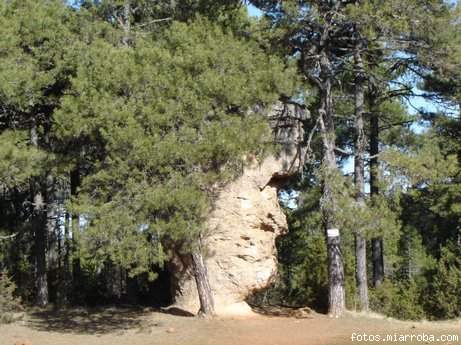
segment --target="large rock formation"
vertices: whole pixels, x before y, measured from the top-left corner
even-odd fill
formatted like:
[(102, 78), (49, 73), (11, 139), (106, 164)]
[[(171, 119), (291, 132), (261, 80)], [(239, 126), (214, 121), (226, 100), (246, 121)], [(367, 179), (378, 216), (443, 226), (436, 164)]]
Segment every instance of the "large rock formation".
[[(293, 106), (278, 104), (270, 114), (275, 141), (282, 145), (282, 151), (276, 156), (270, 156), (260, 163), (254, 161), (247, 166), (241, 176), (222, 190), (207, 223), (208, 231), (205, 241), (207, 250), (205, 254), (209, 278), (215, 302), (216, 314), (242, 314), (252, 312), (244, 300), (252, 293), (268, 286), (276, 275), (277, 263), (275, 238), (287, 231), (287, 221), (278, 201), (278, 189), (283, 180), (292, 175), (302, 163), (303, 154), (298, 148), (303, 135), (301, 121), (306, 114)], [(199, 308), (199, 302), (195, 282), (190, 270), (190, 262), (187, 258), (176, 256), (171, 264), (173, 275), (173, 291), (176, 307), (196, 314)]]

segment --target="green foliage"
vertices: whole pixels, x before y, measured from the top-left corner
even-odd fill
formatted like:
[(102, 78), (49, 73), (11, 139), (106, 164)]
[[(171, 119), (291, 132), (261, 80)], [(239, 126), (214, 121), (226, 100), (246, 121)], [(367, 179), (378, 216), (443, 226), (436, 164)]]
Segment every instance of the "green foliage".
[(288, 213), (289, 232), (280, 238), (277, 244), (280, 276), (275, 286), (275, 290), (271, 295), (276, 295), (283, 304), (299, 306), (308, 305), (315, 309), (323, 311), (327, 309), (328, 283), (326, 244), (321, 224), (321, 217), (318, 209), (319, 189), (312, 189), (309, 194), (303, 195), (303, 208)]
[(429, 296), (426, 306), (432, 317), (445, 319), (450, 318), (459, 318), (461, 315), (461, 298), (459, 292), (461, 288), (461, 249), (459, 244), (450, 243), (441, 249), (441, 256), (434, 271), (430, 271), (434, 276), (428, 290), (427, 296)]
[(118, 19), (124, 19), (124, 8), (127, 3), (130, 9), (129, 13), (131, 24), (138, 25), (144, 29), (147, 27), (153, 28), (160, 23), (154, 21), (167, 18), (178, 21), (186, 21), (192, 19), (198, 14), (206, 17), (210, 19), (217, 19), (219, 16), (239, 9), (241, 5), (238, 0), (199, 0), (169, 1), (154, 2), (147, 0), (77, 0), (80, 5), (86, 8), (95, 10), (96, 13), (107, 21), (119, 25)]
[(354, 190), (350, 180), (338, 174), (327, 175), (323, 170), (314, 168), (315, 174), (307, 175), (304, 181), (307, 185), (299, 197), (299, 206), (294, 210), (288, 210), (289, 232), (280, 238), (277, 244), (280, 276), (273, 289), (265, 292), (265, 298), (273, 303), (278, 302), (289, 305), (307, 305), (324, 312), (327, 308), (328, 288), (327, 257), (322, 215), (320, 211), (321, 193), (318, 183), (319, 178), (330, 178), (333, 189), (335, 204), (338, 209), (337, 216), (337, 222), (341, 230), (341, 247), (345, 270), (346, 301), (348, 308), (354, 309), (357, 305), (356, 296), (355, 265), (355, 233), (360, 231), (369, 239), (376, 236), (382, 236), (386, 242), (386, 261), (389, 265), (397, 267), (400, 260), (397, 249), (401, 231), (401, 225), (398, 218), (400, 211), (398, 197), (386, 197), (382, 195), (378, 195), (361, 206), (354, 201)]
[[(41, 215), (57, 206), (57, 223), (48, 231), (50, 250), (58, 252), (59, 264), (49, 268), (51, 286), (57, 281), (67, 288), (73, 272), (73, 287), (83, 297), (81, 302), (111, 297), (109, 285), (117, 270), (147, 284), (160, 274), (172, 251), (190, 252), (199, 234), (206, 235), (205, 223), (220, 187), (240, 175), (247, 155), (261, 159), (274, 148), (264, 109), (280, 98), (309, 108), (312, 116), (305, 121), (305, 141), (310, 140), (308, 163), (300, 180), (289, 187), (302, 192), (298, 209), (287, 211), (291, 232), (278, 240), (280, 275), (273, 289), (264, 296), (273, 302), (327, 309), (328, 279), (323, 207), (335, 215), (333, 221), (341, 231), (348, 308), (356, 305), (354, 234), (363, 233), (367, 239), (382, 237), (384, 242), (387, 282), (371, 293), (372, 308), (389, 316), (410, 319), (459, 317), (461, 280), (459, 233), (461, 214), (461, 184), (460, 177), (461, 127), (459, 118), (442, 109), (438, 113), (408, 114), (406, 98), (414, 86), (413, 73), (419, 76), (419, 85), (434, 98), (459, 106), (461, 96), (459, 14), (460, 6), (450, 9), (444, 2), (409, 0), (402, 9), (401, 0), (345, 2), (260, 0), (251, 2), (266, 12), (261, 20), (249, 19), (240, 0), (198, 0), (155, 2), (144, 0), (77, 1), (75, 8), (60, 0), (12, 0), (0, 2), (0, 219), (2, 234), (18, 234), (11, 243), (2, 243), (0, 262), (12, 271), (20, 293), (27, 298), (33, 295), (37, 225), (44, 226)], [(339, 166), (344, 166), (353, 152), (355, 129), (353, 124), (355, 73), (351, 51), (357, 40), (362, 42), (366, 83), (367, 114), (374, 114), (379, 120), (379, 192), (360, 204), (356, 202), (352, 177), (322, 167), (322, 144), (318, 141), (319, 124), (317, 120), (321, 94), (319, 56), (326, 48), (331, 59), (336, 137)], [(0, 279), (0, 313), (10, 312), (16, 305), (12, 280), (4, 273)], [(40, 190), (45, 210), (37, 215), (30, 197)], [(412, 125), (423, 118), (425, 131), (417, 135)], [(70, 186), (70, 172), (79, 172), (82, 181)], [(331, 187), (326, 196), (321, 193), (325, 181)], [(32, 143), (31, 130), (37, 130), (37, 143)], [(76, 229), (75, 216), (79, 214), (81, 229)], [(47, 174), (54, 177), (53, 186), (48, 185)], [(372, 132), (366, 117), (366, 136)], [(329, 16), (335, 16), (334, 25), (328, 26)]]
[(25, 133), (17, 131), (6, 131), (0, 134), (0, 140), (2, 144), (0, 148), (0, 184), (7, 187), (20, 186), (27, 182), (30, 177), (39, 175), (43, 167), (46, 154), (38, 149), (28, 146), (28, 141), (25, 135)]
[(0, 273), (0, 323), (8, 323), (13, 321), (13, 317), (12, 313), (16, 311), (20, 308), (20, 300), (15, 295), (16, 286), (9, 276), (8, 272), (4, 271)]
[(428, 133), (420, 137), (413, 149), (406, 149), (406, 152), (396, 149), (389, 149), (383, 154), (383, 158), (388, 164), (389, 171), (394, 173), (396, 178), (405, 176), (409, 179), (409, 183), (413, 185), (425, 185), (443, 182), (449, 176), (455, 175), (458, 170), (458, 164), (456, 154), (451, 154), (447, 155), (440, 149), (446, 144)]
[[(416, 320), (425, 318), (438, 319), (456, 318), (460, 316), (461, 301), (459, 297), (459, 290), (461, 286), (461, 265), (459, 245), (451, 243), (441, 249), (441, 256), (437, 263), (426, 257), (418, 260), (418, 253), (414, 253), (410, 256), (402, 255), (403, 260), (411, 260), (412, 264), (404, 263), (405, 268), (408, 265), (413, 267), (413, 271), (408, 279), (408, 272), (397, 272), (393, 278), (386, 281), (380, 287), (371, 290), (370, 305), (373, 310), (394, 318)], [(410, 241), (415, 241), (413, 235)], [(417, 246), (413, 245), (416, 252)]]
[(416, 277), (420, 277), (424, 275), (425, 271), (432, 269), (435, 263), (433, 257), (427, 253), (427, 250), (423, 243), (423, 238), (416, 228), (409, 225), (403, 227), (400, 237), (398, 249), (398, 260), (395, 264), (395, 275), (402, 280), (410, 280)]
[(99, 39), (88, 46), (79, 63), (76, 76), (71, 80), (72, 87), (55, 116), (59, 137), (66, 142), (78, 138), (99, 149), (91, 163), (91, 170), (83, 181), (78, 199), (74, 203), (73, 210), (84, 215), (87, 221), (84, 233), (85, 247), (82, 252), (94, 261), (103, 262), (107, 259), (130, 270), (133, 275), (150, 270), (152, 264), (162, 264), (168, 256), (168, 243), (188, 246), (203, 228), (205, 217), (212, 204), (214, 190), (241, 172), (245, 152), (261, 156), (269, 149), (270, 131), (264, 115), (251, 110), (254, 105), (266, 105), (276, 100), (278, 94), (282, 92), (290, 93), (295, 79), (290, 71), (285, 69), (279, 60), (264, 55), (254, 42), (237, 38), (223, 31), (219, 26), (204, 19), (197, 19), (194, 23), (184, 24), (176, 22), (156, 41), (138, 39), (132, 47), (121, 48)]
[(394, 318), (406, 320), (420, 320), (424, 318), (426, 314), (422, 306), (422, 290), (419, 283), (413, 280), (407, 281), (398, 281), (394, 282), (387, 279), (379, 288), (371, 289), (370, 292), (370, 306), (372, 310)]
[[(22, 114), (37, 110), (41, 107), (57, 105), (56, 93), (66, 81), (66, 76), (76, 61), (73, 44), (76, 38), (74, 34), (77, 29), (77, 22), (71, 11), (60, 0), (44, 1), (23, 0), (3, 2), (0, 6), (0, 14), (2, 18), (0, 29), (2, 52), (0, 56), (0, 99), (2, 103), (11, 113), (20, 111)], [(18, 124), (23, 127), (29, 121), (23, 121)]]

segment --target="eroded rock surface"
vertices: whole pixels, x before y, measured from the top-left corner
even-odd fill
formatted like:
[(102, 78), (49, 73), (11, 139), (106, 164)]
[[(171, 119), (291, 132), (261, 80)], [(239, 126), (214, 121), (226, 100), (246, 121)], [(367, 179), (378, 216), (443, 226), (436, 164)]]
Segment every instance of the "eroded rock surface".
[[(251, 310), (244, 300), (252, 293), (269, 285), (276, 275), (277, 261), (275, 238), (287, 231), (287, 221), (278, 201), (278, 189), (281, 181), (294, 173), (302, 162), (302, 154), (298, 147), (303, 135), (299, 120), (306, 115), (294, 108), (278, 104), (270, 115), (274, 134), (274, 139), (282, 145), (283, 149), (279, 156), (269, 156), (261, 163), (254, 161), (245, 168), (242, 175), (222, 190), (207, 223), (208, 234), (205, 240), (207, 251), (205, 255), (209, 278), (214, 298), (216, 313), (222, 315), (238, 315), (251, 313)], [(195, 282), (190, 270), (190, 263), (187, 259), (177, 256), (172, 263), (175, 306), (195, 314), (200, 307)]]

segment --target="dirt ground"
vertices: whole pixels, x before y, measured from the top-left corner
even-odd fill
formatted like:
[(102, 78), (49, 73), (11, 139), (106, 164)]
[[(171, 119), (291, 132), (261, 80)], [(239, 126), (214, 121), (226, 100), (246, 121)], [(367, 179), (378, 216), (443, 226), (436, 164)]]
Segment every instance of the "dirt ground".
[[(41, 311), (29, 312), (22, 321), (7, 325), (0, 326), (0, 345), (13, 345), (16, 341), (28, 340), (34, 345), (341, 345), (354, 343), (351, 339), (352, 333), (361, 334), (431, 334), (437, 337), (443, 334), (457, 334), (460, 340), (452, 342), (434, 342), (438, 344), (450, 345), (461, 344), (461, 321), (439, 322), (403, 322), (370, 315), (349, 314), (340, 319), (332, 319), (324, 315), (313, 314), (304, 318), (275, 317), (259, 315), (252, 317), (203, 320), (173, 312), (167, 313), (146, 309), (133, 309), (107, 308), (94, 310), (78, 309), (57, 312), (49, 311)], [(416, 344), (421, 342), (412, 341), (405, 344)], [(358, 344), (371, 344), (375, 342), (362, 342)]]

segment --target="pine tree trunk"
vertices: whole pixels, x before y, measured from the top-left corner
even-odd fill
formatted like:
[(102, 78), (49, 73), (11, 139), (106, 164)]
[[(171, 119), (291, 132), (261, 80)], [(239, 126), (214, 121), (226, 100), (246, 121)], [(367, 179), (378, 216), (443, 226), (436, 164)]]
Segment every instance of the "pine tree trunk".
[(327, 240), (329, 283), (329, 314), (334, 317), (338, 317), (342, 315), (345, 310), (345, 289), (344, 266), (340, 243), (340, 233), (339, 228), (336, 223), (337, 219), (336, 214), (338, 211), (334, 193), (335, 176), (337, 171), (335, 148), (335, 131), (333, 119), (333, 108), (330, 71), (331, 67), (327, 54), (323, 51), (321, 61), (322, 76), (321, 95), (321, 104), (319, 110), (319, 119), (323, 149), (323, 159), (324, 173), (322, 189), (323, 193), (321, 203), (321, 209), (324, 220), (325, 230)]
[(367, 245), (365, 237), (362, 234), (358, 233), (355, 235), (356, 255), (356, 277), (358, 298), (359, 302), (358, 309), (362, 311), (368, 311), (369, 307), (368, 291), (367, 278), (366, 247)]
[(331, 228), (327, 226), (327, 244), (329, 267), (329, 308), (328, 312), (331, 317), (340, 317), (345, 310), (345, 283), (343, 261), (340, 245), (340, 239), (339, 232), (335, 237), (335, 228)]
[(68, 278), (70, 274), (70, 266), (71, 244), (70, 233), (71, 227), (71, 223), (72, 221), (70, 213), (66, 211), (65, 216), (64, 238), (64, 254), (63, 263), (65, 275)]
[[(46, 186), (45, 190), (46, 210), (46, 270), (51, 282), (58, 280), (58, 285), (60, 276), (55, 276), (56, 272), (60, 272), (57, 268), (58, 262), (60, 260), (57, 245), (57, 240), (58, 236), (57, 231), (57, 208), (55, 190), (55, 179), (51, 172), (48, 172), (45, 178)], [(52, 285), (48, 287), (49, 291), (55, 291), (56, 287)], [(48, 297), (53, 299), (53, 294), (52, 297)]]
[[(78, 290), (81, 282), (81, 266), (79, 254), (79, 237), (80, 233), (79, 218), (78, 214), (73, 213), (71, 217), (72, 241), (72, 250), (73, 254), (72, 267), (72, 272), (73, 288)], [(77, 196), (77, 189), (80, 184), (80, 172), (77, 166), (70, 174), (70, 182), (71, 196), (73, 197)]]
[[(356, 129), (355, 140), (355, 146), (354, 169), (355, 197), (358, 207), (365, 207), (364, 174), (365, 135), (364, 130), (364, 84), (365, 82), (363, 61), (358, 48), (355, 53), (355, 67), (356, 71), (355, 86), (355, 125)], [(367, 311), (369, 306), (368, 297), (366, 250), (366, 240), (363, 234), (363, 229), (356, 229), (355, 235), (356, 243), (356, 279), (359, 301), (359, 310)]]
[[(63, 259), (63, 239), (61, 231), (58, 229), (56, 238), (57, 242), (57, 283), (56, 300), (56, 304), (60, 306), (64, 304), (63, 302), (64, 298), (63, 297), (63, 293), (65, 292), (64, 287)], [(58, 214), (57, 217), (60, 218), (62, 217), (62, 214)]]
[(123, 28), (124, 34), (122, 40), (123, 46), (128, 47), (131, 43), (131, 37), (130, 39), (131, 33), (131, 24), (130, 17), (131, 7), (130, 0), (126, 0), (124, 1), (123, 10)]
[(199, 316), (207, 318), (215, 316), (214, 302), (212, 293), (211, 288), (209, 282), (207, 270), (202, 253), (201, 239), (200, 238), (198, 248), (192, 252), (192, 263), (195, 281), (196, 281), (197, 288), (200, 304), (200, 309), (198, 313)]
[(69, 292), (71, 285), (71, 271), (70, 266), (71, 244), (70, 236), (71, 224), (71, 218), (70, 213), (66, 211), (64, 217), (65, 217), (63, 242), (62, 249), (63, 253), (61, 275), (62, 282), (61, 283), (62, 291), (60, 291), (60, 304), (64, 305), (68, 304), (69, 300)]
[[(48, 303), (48, 283), (46, 257), (47, 241), (47, 228), (45, 222), (45, 204), (39, 181), (35, 180), (32, 184), (33, 214), (33, 225), (35, 240), (35, 252), (36, 274), (36, 306), (45, 307)], [(32, 146), (38, 147), (38, 133), (36, 120), (32, 118), (32, 125), (30, 131), (30, 141)]]
[[(372, 198), (379, 193), (379, 185), (378, 187), (379, 178), (378, 174), (379, 170), (379, 163), (378, 159), (379, 149), (379, 118), (375, 108), (373, 94), (370, 97), (370, 141), (370, 193)], [(375, 236), (371, 241), (373, 276), (373, 286), (378, 287), (384, 282), (384, 258), (383, 247), (384, 245), (382, 236)]]
[(371, 240), (372, 250), (373, 275), (373, 285), (375, 288), (381, 286), (384, 280), (384, 271), (383, 248), (383, 241), (382, 237), (376, 237)]
[[(45, 307), (48, 303), (48, 281), (47, 276), (46, 253), (46, 241), (47, 243), (46, 228), (42, 222), (43, 217), (41, 215), (37, 214), (38, 219), (35, 225), (35, 234), (36, 256), (36, 285), (37, 289), (36, 300), (36, 305), (40, 307)], [(36, 194), (34, 198), (35, 203), (40, 197), (41, 199), (41, 195)], [(41, 213), (42, 211), (40, 209), (36, 211)]]

